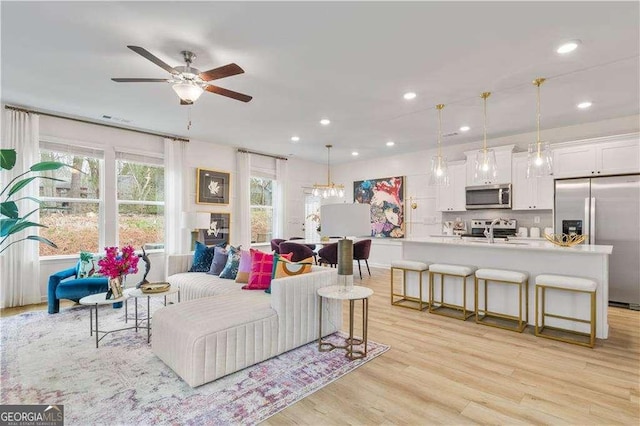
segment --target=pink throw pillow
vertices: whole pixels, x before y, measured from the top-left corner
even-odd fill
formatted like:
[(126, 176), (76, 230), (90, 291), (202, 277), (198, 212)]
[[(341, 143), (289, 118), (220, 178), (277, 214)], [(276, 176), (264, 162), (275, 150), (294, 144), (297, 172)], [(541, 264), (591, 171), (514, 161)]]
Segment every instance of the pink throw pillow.
[[(273, 265), (273, 254), (260, 251), (254, 249), (250, 249), (251, 257), (251, 272), (250, 272), (248, 284), (242, 287), (242, 289), (251, 290), (265, 290), (269, 288), (271, 280)], [(291, 260), (292, 253), (281, 255), (281, 257)]]
[(245, 250), (241, 250), (241, 256), (237, 274), (235, 282), (238, 283), (248, 283), (251, 270), (251, 255), (249, 251)]

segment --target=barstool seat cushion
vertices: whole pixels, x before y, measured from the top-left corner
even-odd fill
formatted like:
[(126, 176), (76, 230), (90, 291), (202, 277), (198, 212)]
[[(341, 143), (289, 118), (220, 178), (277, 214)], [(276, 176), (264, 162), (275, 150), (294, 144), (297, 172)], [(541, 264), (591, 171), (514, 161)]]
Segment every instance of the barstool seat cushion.
[(429, 263), (419, 261), (403, 260), (395, 260), (391, 262), (391, 267), (395, 268), (411, 270), (422, 271), (426, 271), (429, 267)]
[(528, 274), (524, 272), (496, 269), (482, 268), (477, 270), (475, 274), (477, 278), (487, 280), (493, 280), (510, 282), (521, 283), (525, 282), (528, 278)]
[(546, 285), (568, 289), (584, 291), (595, 291), (597, 287), (597, 283), (595, 281), (583, 278), (569, 276), (545, 274), (537, 275), (535, 281), (537, 285)]
[(477, 268), (473, 266), (460, 265), (446, 264), (431, 264), (428, 269), (432, 272), (444, 274), (463, 276), (467, 276), (473, 274)]

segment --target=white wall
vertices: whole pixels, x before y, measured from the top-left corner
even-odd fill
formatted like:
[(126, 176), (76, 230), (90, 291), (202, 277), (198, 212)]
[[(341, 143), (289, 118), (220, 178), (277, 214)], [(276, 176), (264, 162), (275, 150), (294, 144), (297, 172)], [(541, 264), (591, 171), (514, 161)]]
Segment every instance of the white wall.
[[(492, 217), (491, 211), (480, 211), (460, 213), (443, 213), (435, 211), (435, 202), (436, 192), (434, 187), (428, 185), (429, 171), (431, 158), (436, 152), (435, 148), (407, 154), (390, 155), (386, 157), (336, 165), (332, 167), (332, 175), (337, 183), (344, 184), (347, 189), (346, 202), (352, 202), (353, 181), (392, 176), (405, 176), (405, 228), (407, 237), (421, 237), (441, 233), (441, 224), (443, 220), (452, 220), (456, 217), (460, 217), (464, 220), (469, 220), (471, 214), (476, 218)], [(546, 130), (541, 131), (541, 139), (554, 143), (636, 132), (640, 131), (640, 116), (635, 115), (602, 121)], [(516, 144), (515, 152), (526, 151), (529, 143), (535, 141), (536, 133), (532, 132), (487, 140), (489, 147)], [(383, 242), (373, 239), (371, 257), (376, 259), (373, 263), (382, 266), (388, 266), (391, 260), (397, 258), (398, 250), (387, 241)], [(532, 213), (526, 212), (516, 213), (523, 226), (552, 226), (552, 213), (547, 210)], [(464, 152), (479, 149), (482, 143), (481, 141), (457, 145), (446, 145), (446, 139), (441, 153), (450, 161), (466, 159)], [(418, 208), (414, 210), (408, 207), (410, 197), (415, 198)], [(542, 223), (533, 225), (534, 216), (540, 216)]]

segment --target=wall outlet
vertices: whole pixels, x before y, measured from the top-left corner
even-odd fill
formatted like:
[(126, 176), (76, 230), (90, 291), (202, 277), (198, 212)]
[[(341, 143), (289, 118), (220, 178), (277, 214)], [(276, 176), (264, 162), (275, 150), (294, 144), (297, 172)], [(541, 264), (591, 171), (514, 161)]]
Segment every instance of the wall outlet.
[(539, 224), (540, 222), (540, 216), (534, 216), (534, 223)]

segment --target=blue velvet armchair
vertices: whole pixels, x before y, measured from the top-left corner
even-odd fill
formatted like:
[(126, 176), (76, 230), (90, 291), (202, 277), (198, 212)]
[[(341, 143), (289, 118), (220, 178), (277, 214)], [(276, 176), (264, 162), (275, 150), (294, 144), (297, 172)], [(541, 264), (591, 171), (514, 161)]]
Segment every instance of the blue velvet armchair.
[[(108, 290), (108, 278), (102, 277), (76, 278), (79, 265), (78, 263), (76, 266), (56, 273), (49, 277), (48, 286), (48, 313), (53, 314), (59, 312), (60, 299), (69, 299), (77, 302), (84, 296), (105, 292)], [(117, 303), (112, 307), (117, 308), (122, 307), (122, 303)]]

